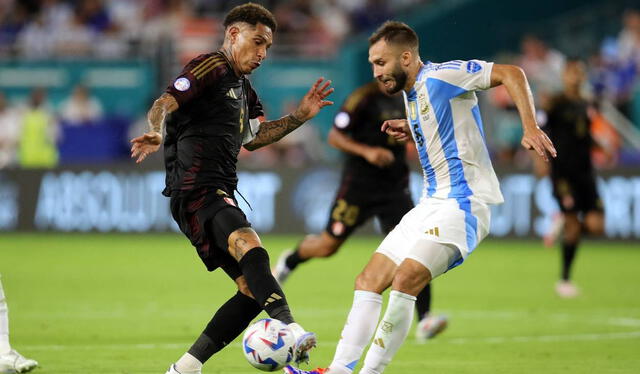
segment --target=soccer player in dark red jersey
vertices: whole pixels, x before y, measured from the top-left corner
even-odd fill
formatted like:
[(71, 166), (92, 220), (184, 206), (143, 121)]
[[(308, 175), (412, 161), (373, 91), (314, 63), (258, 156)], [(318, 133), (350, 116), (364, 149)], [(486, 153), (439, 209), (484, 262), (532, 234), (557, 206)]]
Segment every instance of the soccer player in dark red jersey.
[[(294, 251), (284, 251), (273, 270), (277, 280), (282, 284), (299, 265), (313, 258), (333, 256), (355, 230), (374, 216), (378, 218), (382, 230), (387, 234), (398, 224), (403, 216), (414, 207), (409, 188), (409, 168), (406, 161), (406, 142), (399, 142), (393, 137), (379, 130), (384, 121), (405, 116), (404, 102), (401, 95), (390, 96), (384, 93), (384, 89), (379, 82), (373, 81), (356, 89), (345, 101), (340, 111), (334, 119), (334, 125), (328, 136), (329, 143), (346, 154), (342, 176), (325, 230), (318, 235), (307, 235), (296, 247)], [(416, 306), (419, 322), (416, 331), (416, 338), (421, 341), (434, 337), (446, 327), (447, 321), (443, 316), (430, 316), (431, 286), (429, 283), (417, 297)], [(356, 283), (362, 282), (363, 278), (357, 277)]]
[[(294, 321), (283, 291), (271, 273), (268, 254), (242, 211), (238, 208), (234, 193), (237, 183), (236, 166), (238, 154), (242, 146), (251, 151), (277, 141), (315, 116), (324, 107), (333, 103), (324, 99), (334, 90), (324, 78), (318, 79), (302, 99), (294, 112), (275, 121), (264, 121), (262, 106), (246, 75), (258, 68), (267, 55), (277, 24), (272, 14), (260, 5), (248, 3), (232, 9), (224, 19), (225, 37), (221, 50), (197, 57), (187, 64), (181, 73), (154, 103), (148, 114), (149, 132), (132, 140), (131, 156), (141, 163), (150, 153), (158, 151), (163, 141), (166, 172), (166, 187), (162, 194), (169, 196), (172, 214), (182, 231), (192, 243), (209, 271), (222, 268), (237, 285), (238, 292), (220, 307), (195, 343), (166, 373), (187, 374), (200, 373), (203, 363), (237, 337), (264, 308), (270, 317), (283, 321), (291, 327), (297, 339), (295, 358), (297, 362), (308, 359), (308, 352), (316, 343), (315, 334), (307, 332)], [(166, 137), (163, 129), (166, 122)]]
[(578, 289), (569, 279), (580, 239), (584, 234), (601, 235), (604, 231), (603, 204), (597, 190), (596, 177), (591, 158), (591, 151), (595, 146), (607, 151), (591, 136), (590, 129), (591, 120), (589, 114), (591, 105), (580, 93), (586, 77), (584, 62), (570, 58), (566, 63), (563, 74), (564, 91), (551, 99), (547, 109), (547, 122), (543, 128), (553, 143), (563, 150), (556, 158), (552, 159), (549, 166), (539, 161), (537, 167), (544, 174), (549, 168), (553, 189), (553, 193), (562, 213), (563, 225), (561, 260), (562, 265), (561, 279), (556, 286), (556, 291), (562, 298), (571, 298), (578, 295)]

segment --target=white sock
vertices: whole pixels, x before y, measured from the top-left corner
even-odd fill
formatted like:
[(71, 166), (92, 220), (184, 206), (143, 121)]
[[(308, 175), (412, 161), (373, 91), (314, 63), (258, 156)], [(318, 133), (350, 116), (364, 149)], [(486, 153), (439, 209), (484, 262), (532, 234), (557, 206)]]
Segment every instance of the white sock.
[(175, 363), (175, 369), (182, 374), (200, 373), (202, 368), (203, 364), (191, 354), (187, 352)]
[(335, 356), (329, 368), (330, 374), (351, 374), (358, 362), (362, 354), (364, 349), (370, 342), (376, 327), (382, 306), (382, 296), (376, 293), (367, 291), (356, 290), (354, 293), (354, 301), (346, 323), (342, 331), (341, 338), (337, 346)]
[(408, 294), (393, 290), (390, 294), (389, 304), (385, 313), (376, 331), (373, 343), (370, 347), (365, 358), (364, 366), (359, 374), (378, 374), (382, 373), (404, 341), (408, 333), (412, 322), (416, 298)]
[(9, 335), (8, 314), (8, 310), (1, 281), (0, 282), (0, 354), (8, 353), (11, 349), (9, 342)]

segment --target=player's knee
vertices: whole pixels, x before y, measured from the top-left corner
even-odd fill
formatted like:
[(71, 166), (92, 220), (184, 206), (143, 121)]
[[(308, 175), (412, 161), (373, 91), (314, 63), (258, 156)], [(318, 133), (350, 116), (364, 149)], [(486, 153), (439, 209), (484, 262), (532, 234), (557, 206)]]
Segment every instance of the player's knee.
[(366, 269), (362, 272), (356, 277), (355, 284), (355, 289), (358, 290), (368, 291), (372, 292), (381, 293), (387, 288), (383, 287), (380, 283), (380, 278), (375, 276), (372, 272), (366, 270)]
[(428, 269), (410, 264), (403, 263), (399, 268), (395, 276), (394, 277), (392, 285), (393, 289), (416, 296), (428, 283), (432, 278)]
[(577, 219), (575, 220), (569, 218), (565, 220), (563, 236), (563, 240), (570, 243), (577, 242), (579, 239), (581, 231), (581, 227), (580, 223)]
[(338, 250), (342, 242), (332, 237), (326, 236), (321, 236), (318, 241), (319, 247), (319, 251), (320, 257), (329, 257), (335, 254)]
[(585, 220), (585, 226), (589, 233), (593, 235), (597, 235), (598, 236), (604, 234), (604, 221), (603, 217), (601, 213), (591, 213), (586, 215)]
[(257, 234), (252, 228), (248, 227), (244, 227), (234, 231), (229, 235), (228, 240), (229, 251), (231, 255), (238, 259), (242, 257), (250, 250), (257, 247), (262, 247), (262, 244)]

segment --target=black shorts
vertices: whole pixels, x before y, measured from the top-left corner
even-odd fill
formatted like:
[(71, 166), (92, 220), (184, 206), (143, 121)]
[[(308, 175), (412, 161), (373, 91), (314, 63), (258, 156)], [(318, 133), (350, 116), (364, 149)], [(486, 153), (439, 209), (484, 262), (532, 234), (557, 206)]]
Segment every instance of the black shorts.
[(203, 188), (185, 196), (175, 193), (171, 194), (170, 206), (173, 217), (180, 229), (192, 243), (208, 270), (212, 271), (220, 267), (234, 280), (242, 274), (236, 260), (228, 251), (228, 236), (238, 229), (251, 226), (242, 210), (237, 207), (237, 202), (234, 197), (219, 189)]
[(573, 176), (569, 177), (555, 176), (552, 179), (554, 196), (558, 203), (562, 212), (577, 213), (586, 213), (590, 211), (603, 211), (603, 205), (597, 190), (595, 177), (591, 175), (586, 175), (582, 176)]
[(328, 223), (325, 230), (332, 236), (338, 239), (345, 239), (351, 235), (355, 229), (362, 225), (373, 216), (377, 217), (384, 232), (388, 233), (398, 224), (404, 215), (414, 207), (408, 187), (403, 186), (389, 190), (371, 191), (371, 187), (376, 182), (372, 182), (366, 189), (361, 183), (359, 187), (347, 184), (343, 181), (332, 206)]

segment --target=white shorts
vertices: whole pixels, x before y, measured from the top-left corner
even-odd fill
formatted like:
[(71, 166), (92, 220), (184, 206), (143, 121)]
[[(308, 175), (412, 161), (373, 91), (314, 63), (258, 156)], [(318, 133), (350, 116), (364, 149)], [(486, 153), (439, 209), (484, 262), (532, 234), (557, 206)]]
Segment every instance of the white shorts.
[(376, 251), (388, 257), (398, 265), (406, 258), (411, 258), (419, 262), (429, 269), (433, 278), (462, 263), (488, 233), (490, 225), (490, 207), (472, 196), (467, 198), (450, 199), (428, 198), (424, 199), (403, 217), (399, 224), (386, 236)]

